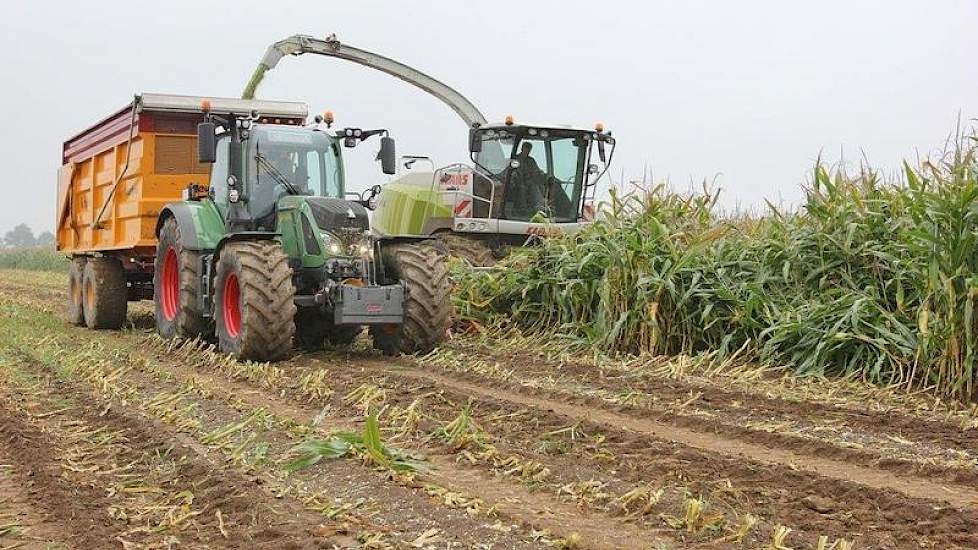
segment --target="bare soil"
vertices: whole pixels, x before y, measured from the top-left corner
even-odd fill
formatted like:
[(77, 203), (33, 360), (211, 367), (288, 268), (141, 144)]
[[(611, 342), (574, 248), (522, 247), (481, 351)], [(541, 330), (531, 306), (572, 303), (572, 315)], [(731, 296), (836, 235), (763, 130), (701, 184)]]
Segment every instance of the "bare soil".
[[(142, 546), (312, 548), (774, 548), (829, 548), (841, 538), (859, 548), (978, 548), (978, 416), (966, 407), (928, 403), (928, 397), (876, 391), (837, 381), (788, 382), (766, 375), (722, 378), (676, 369), (667, 357), (626, 363), (551, 356), (545, 347), (459, 337), (428, 357), (383, 358), (363, 347), (294, 357), (274, 365), (241, 363), (222, 357), (202, 343), (172, 344), (155, 337), (147, 304), (131, 304), (128, 330), (95, 332), (69, 326), (63, 321), (64, 281), (7, 270), (0, 277), (0, 443), (0, 534), (7, 518), (19, 526), (0, 536), (0, 546), (54, 544), (72, 548)], [(360, 431), (366, 410), (378, 411), (385, 445), (424, 458), (427, 469), (397, 474), (362, 456), (328, 460), (289, 475), (281, 469), (302, 441), (328, 437), (337, 430)]]

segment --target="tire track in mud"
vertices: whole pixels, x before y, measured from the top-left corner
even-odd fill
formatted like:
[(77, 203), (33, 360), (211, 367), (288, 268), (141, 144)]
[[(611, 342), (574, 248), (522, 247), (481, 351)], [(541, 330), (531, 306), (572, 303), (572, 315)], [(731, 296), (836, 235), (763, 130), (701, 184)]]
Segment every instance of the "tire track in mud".
[[(975, 513), (956, 519), (950, 508), (935, 510), (933, 501), (908, 501), (906, 497), (897, 493), (873, 490), (835, 480), (819, 481), (820, 477), (809, 474), (805, 476), (782, 465), (783, 474), (757, 475), (766, 469), (739, 459), (719, 460), (678, 447), (673, 449), (661, 446), (647, 451), (665, 459), (665, 469), (648, 472), (658, 477), (669, 476), (674, 465), (689, 463), (698, 467), (682, 466), (694, 477), (707, 480), (729, 475), (741, 481), (740, 485), (756, 482), (767, 488), (758, 493), (751, 488), (746, 492), (761, 496), (777, 514), (809, 526), (804, 531), (812, 540), (822, 533), (844, 536), (854, 527), (865, 525), (873, 531), (879, 529), (884, 535), (869, 537), (875, 541), (883, 541), (879, 548), (901, 548), (920, 539), (922, 544), (936, 544), (940, 547), (971, 547), (971, 542), (958, 543), (956, 532), (970, 521), (978, 521)], [(330, 385), (338, 391), (347, 391), (371, 380), (371, 371), (384, 378), (392, 373), (373, 370), (381, 361), (371, 357), (354, 355), (344, 362), (329, 356), (299, 357), (281, 366), (297, 377), (316, 369), (315, 365), (329, 367)], [(415, 387), (391, 387), (388, 391), (388, 403), (404, 405), (419, 395), (430, 395), (429, 388)], [(830, 503), (837, 511), (824, 517), (811, 508), (821, 506), (811, 495), (829, 496), (840, 500)], [(455, 400), (456, 413), (470, 392), (456, 392), (432, 382), (431, 385)], [(590, 467), (585, 462), (563, 464), (565, 470), (576, 471), (585, 476)], [(542, 414), (529, 416), (553, 428), (554, 424), (541, 409), (534, 409)], [(296, 398), (285, 390), (266, 388), (263, 393)], [(514, 403), (485, 397), (477, 400), (486, 403)], [(787, 487), (798, 493), (796, 498), (784, 500)], [(516, 447), (526, 449), (529, 442), (517, 440), (512, 442)], [(846, 507), (858, 512), (850, 520)], [(933, 525), (917, 530), (916, 522)], [(960, 535), (973, 542), (978, 540), (964, 535)], [(631, 469), (630, 465), (622, 464), (620, 468)], [(795, 529), (796, 525), (789, 521), (788, 525)], [(789, 478), (795, 481), (783, 485)], [(366, 372), (361, 367), (367, 365)], [(394, 375), (394, 379), (404, 378)]]
[[(552, 378), (555, 373), (585, 387), (615, 391), (637, 391), (653, 396), (661, 401), (673, 400), (702, 406), (705, 411), (736, 416), (748, 413), (761, 417), (803, 418), (816, 415), (820, 423), (843, 423), (848, 427), (858, 427), (870, 433), (888, 432), (899, 437), (978, 454), (978, 414), (954, 423), (947, 420), (937, 420), (938, 413), (932, 412), (928, 417), (908, 413), (893, 404), (882, 410), (872, 410), (868, 405), (857, 407), (863, 403), (835, 402), (784, 398), (783, 388), (762, 385), (759, 389), (744, 389), (735, 384), (727, 387), (687, 375), (683, 380), (653, 373), (654, 368), (672, 359), (665, 358), (651, 359), (652, 367), (643, 365), (638, 368), (627, 368), (612, 364), (605, 365), (587, 364), (573, 360), (555, 361), (522, 351), (508, 353), (485, 348), (482, 344), (462, 340), (448, 344), (445, 348), (462, 353), (467, 357), (505, 364), (519, 364), (519, 375), (539, 380)], [(964, 421), (970, 421), (970, 425), (962, 426)], [(833, 382), (825, 381), (827, 387)]]
[(738, 456), (764, 464), (784, 466), (789, 465), (824, 477), (880, 489), (896, 491), (915, 499), (938, 500), (960, 507), (978, 507), (978, 488), (963, 486), (951, 486), (915, 478), (897, 477), (888, 472), (804, 454), (784, 449), (774, 449), (742, 441), (671, 425), (645, 418), (641, 418), (600, 409), (584, 407), (569, 402), (525, 395), (517, 392), (501, 390), (461, 380), (435, 372), (412, 369), (391, 369), (385, 365), (374, 363), (373, 368), (392, 375), (430, 381), (462, 393), (482, 396), (531, 408), (552, 411), (574, 421), (588, 420), (611, 427), (621, 428), (656, 438), (672, 441), (698, 449), (725, 455)]
[[(795, 411), (782, 410), (778, 412), (764, 410), (765, 397), (746, 394), (732, 402), (716, 398), (708, 389), (696, 392), (679, 382), (664, 379), (662, 392), (651, 381), (640, 391), (633, 386), (614, 386), (607, 382), (607, 372), (620, 373), (615, 367), (592, 367), (588, 375), (579, 378), (600, 378), (594, 384), (567, 380), (565, 363), (551, 364), (546, 375), (528, 376), (526, 372), (540, 369), (539, 360), (518, 361), (519, 368), (506, 369), (488, 352), (465, 356), (448, 349), (415, 361), (424, 370), (432, 369), (482, 385), (502, 387), (521, 393), (572, 402), (578, 405), (646, 418), (673, 426), (708, 433), (722, 433), (728, 438), (739, 439), (773, 449), (789, 449), (804, 454), (891, 472), (901, 477), (923, 477), (963, 486), (978, 486), (978, 455), (960, 449), (977, 444), (961, 445), (973, 430), (944, 423), (921, 420), (921, 425), (938, 424), (951, 439), (932, 444), (905, 439), (913, 436), (902, 432), (888, 433), (884, 429), (866, 431), (844, 425), (826, 411), (826, 419), (805, 410), (809, 402), (794, 403)], [(978, 422), (978, 416), (973, 420), (959, 412), (959, 422)], [(686, 387), (688, 392), (670, 391), (673, 386)], [(909, 425), (913, 417), (909, 416), (903, 419)]]
[[(316, 548), (353, 543), (352, 539), (337, 534), (324, 517), (264, 491), (257, 483), (210, 457), (207, 449), (174, 429), (131, 408), (118, 400), (101, 401), (72, 381), (50, 378), (48, 368), (25, 356), (20, 365), (31, 375), (46, 381), (34, 386), (37, 395), (58, 403), (59, 410), (34, 413), (9, 406), (12, 396), (5, 395), (0, 403), (0, 434), (22, 468), (32, 472), (31, 483), (37, 491), (31, 495), (30, 504), (56, 518), (71, 532), (65, 540), (71, 547), (82, 549), (131, 544), (171, 544), (177, 539), (199, 545), (232, 548)], [(65, 431), (66, 426), (99, 434), (101, 441), (93, 462), (78, 462), (78, 445)], [(127, 502), (124, 496), (145, 494), (154, 497), (148, 502)], [(172, 497), (175, 501), (155, 500), (157, 495)], [(155, 513), (151, 510), (170, 508), (169, 513)], [(146, 521), (146, 528), (131, 524)]]
[[(485, 506), (499, 515), (525, 526), (532, 531), (546, 531), (565, 540), (576, 537), (582, 540), (576, 547), (600, 549), (646, 548), (655, 537), (673, 538), (672, 530), (661, 528), (643, 528), (619, 519), (596, 514), (584, 514), (579, 508), (476, 469), (460, 467), (452, 455), (429, 453), (425, 460), (435, 467), (432, 471), (416, 474), (421, 483), (434, 483), (452, 492), (481, 499)], [(284, 418), (303, 424), (313, 425), (318, 417), (322, 426), (328, 425), (329, 430), (318, 427), (317, 431), (321, 436), (335, 430), (358, 432), (363, 417), (335, 416), (322, 417), (322, 410), (296, 400), (291, 400), (269, 388), (263, 388), (227, 377), (222, 374), (203, 371), (172, 361), (168, 366), (178, 377), (204, 379), (206, 384), (229, 389), (250, 406), (265, 408)]]
[[(446, 526), (449, 533), (455, 527), (458, 533), (450, 533), (466, 547), (472, 547), (481, 541), (472, 534), (482, 535), (482, 540), (500, 547), (528, 547), (545, 546), (544, 535), (534, 535), (542, 541), (534, 545), (529, 539), (521, 540), (505, 535), (510, 530), (495, 532), (476, 525), (465, 525), (467, 515), (464, 510), (454, 510), (450, 507), (443, 508), (432, 504), (432, 497), (414, 488), (401, 486), (384, 481), (372, 468), (365, 468), (347, 459), (326, 464), (329, 482), (323, 486), (336, 490), (345, 483), (354, 483), (357, 493), (369, 488), (387, 500), (384, 504), (394, 509), (414, 506), (430, 510), (421, 513), (428, 518), (409, 517), (404, 521), (412, 525), (408, 531), (433, 520), (436, 526), (444, 518), (449, 522), (447, 512), (453, 518)], [(226, 380), (221, 384), (215, 384), (215, 392), (226, 396), (229, 387), (242, 392), (240, 396), (244, 403), (286, 412), (300, 422), (317, 416), (318, 409), (301, 410), (256, 388), (234, 383), (229, 384)], [(489, 503), (489, 508), (497, 504), (499, 513), (511, 512), (514, 518), (522, 517), (534, 520), (530, 525), (561, 531), (563, 526), (556, 511), (552, 512), (553, 519), (540, 519), (542, 510), (526, 510), (518, 500), (523, 497), (530, 502), (540, 501), (537, 496), (525, 493), (515, 495), (506, 493), (500, 501)], [(146, 342), (144, 337), (124, 332), (95, 332), (67, 327), (66, 336), (77, 342), (85, 340), (106, 341), (111, 349), (131, 349), (136, 356), (146, 356), (146, 347), (140, 349), (140, 344)], [(627, 527), (619, 532), (611, 532), (598, 522), (593, 522), (592, 529), (603, 529), (599, 532), (584, 530), (600, 541), (614, 540), (616, 534), (626, 545), (598, 544), (595, 548), (643, 547), (648, 543), (647, 532)], [(166, 383), (159, 380), (137, 380), (142, 376), (132, 371), (125, 373), (123, 383), (133, 384), (146, 394), (181, 385), (175, 380)], [(167, 365), (174, 373), (189, 372), (183, 365), (171, 362)], [(457, 491), (466, 487), (459, 476), (453, 485)], [(202, 372), (192, 370), (191, 376), (201, 377)], [(445, 471), (456, 466), (445, 462)], [(492, 479), (482, 482), (487, 486), (493, 486)], [(220, 407), (211, 402), (206, 408)], [(167, 362), (166, 357), (156, 357), (160, 361)], [(199, 404), (208, 399), (195, 399)], [(572, 513), (572, 507), (562, 511)]]
[[(508, 534), (509, 530), (496, 532), (471, 519), (466, 511), (440, 506), (433, 501), (433, 496), (418, 490), (423, 484), (405, 486), (391, 483), (371, 467), (366, 468), (352, 460), (340, 460), (327, 463), (319, 468), (306, 471), (301, 484), (317, 485), (318, 489), (327, 491), (331, 502), (334, 495), (342, 495), (349, 484), (355, 486), (355, 493), (367, 492), (377, 495), (377, 502), (359, 503), (358, 508), (378, 508), (370, 514), (397, 515), (396, 510), (401, 510), (399, 516), (390, 520), (392, 525), (376, 525), (377, 532), (385, 531), (401, 522), (405, 533), (426, 531), (433, 525), (440, 527), (443, 541), (446, 536), (454, 541), (448, 548), (475, 547), (483, 543), (502, 548), (521, 548), (544, 547), (543, 541), (535, 545), (530, 539), (520, 539)], [(242, 400), (246, 406), (249, 401), (260, 406), (280, 405), (279, 410), (300, 411), (265, 392), (252, 392)], [(595, 548), (641, 547), (648, 542), (648, 537), (623, 539), (629, 542), (626, 546), (599, 545)], [(212, 399), (199, 398), (194, 401), (199, 404), (201, 413), (221, 407)], [(214, 391), (227, 395), (228, 389), (243, 389), (233, 384), (215, 383)], [(140, 377), (139, 373), (131, 371), (124, 374), (123, 382), (130, 384)], [(147, 380), (136, 384), (142, 391), (152, 393), (153, 389), (149, 388), (154, 382)], [(176, 376), (166, 386), (179, 386), (188, 380)], [(315, 410), (309, 409), (296, 414), (301, 421), (306, 416), (315, 416)], [(200, 375), (195, 372), (194, 386), (200, 388)], [(401, 545), (410, 544), (414, 535), (401, 540)], [(169, 365), (177, 375), (180, 370), (179, 365)], [(507, 502), (501, 504), (500, 508), (517, 505)], [(238, 419), (229, 417), (225, 419), (233, 423)], [(110, 333), (98, 333), (114, 339)], [(386, 510), (379, 509), (381, 504), (387, 506)], [(139, 340), (129, 339), (131, 345)]]
[(52, 458), (57, 452), (48, 437), (29, 425), (27, 421), (13, 410), (0, 403), (0, 444), (4, 449), (4, 454), (14, 467), (14, 479), (22, 489), (21, 496), (31, 509), (53, 519), (52, 526), (55, 531), (62, 533), (61, 540), (74, 548), (94, 548), (107, 541), (113, 540), (122, 529), (118, 526), (113, 526), (104, 512), (106, 505), (103, 492), (83, 485), (76, 486), (62, 479), (62, 469), (60, 464)]

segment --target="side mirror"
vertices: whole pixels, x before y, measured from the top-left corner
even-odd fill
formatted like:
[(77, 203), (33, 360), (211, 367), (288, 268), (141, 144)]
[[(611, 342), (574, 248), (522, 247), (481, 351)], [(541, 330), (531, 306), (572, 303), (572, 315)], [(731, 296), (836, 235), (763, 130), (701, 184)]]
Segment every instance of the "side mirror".
[(360, 197), (360, 203), (365, 207), (371, 210), (375, 210), (377, 206), (377, 198), (382, 190), (382, 185), (373, 185), (372, 187), (362, 193)]
[(381, 147), (378, 156), (382, 166), (382, 171), (384, 174), (391, 175), (396, 174), (396, 156), (395, 143), (394, 139), (386, 136), (381, 137)]
[(216, 163), (216, 137), (215, 133), (216, 129), (214, 122), (201, 122), (197, 126), (198, 163)]
[(480, 134), (475, 127), (469, 130), (469, 149), (470, 153), (477, 153), (482, 151), (482, 140)]
[(597, 142), (598, 147), (599, 157), (602, 163), (606, 163), (607, 162), (606, 158), (606, 154), (605, 150), (604, 141), (599, 139)]

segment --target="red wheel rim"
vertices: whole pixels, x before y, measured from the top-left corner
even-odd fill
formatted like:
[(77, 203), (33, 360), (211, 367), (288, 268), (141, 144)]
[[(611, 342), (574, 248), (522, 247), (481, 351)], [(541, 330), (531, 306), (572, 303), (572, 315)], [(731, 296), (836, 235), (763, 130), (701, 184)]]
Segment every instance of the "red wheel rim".
[(179, 275), (177, 256), (175, 249), (170, 247), (165, 254), (162, 272), (161, 289), (160, 295), (162, 312), (164, 317), (167, 321), (171, 321), (175, 319), (179, 306), (179, 296), (180, 292)]
[(241, 324), (240, 299), (240, 290), (237, 276), (232, 273), (227, 276), (224, 284), (222, 305), (223, 317), (225, 329), (228, 335), (233, 338), (237, 337), (239, 333)]

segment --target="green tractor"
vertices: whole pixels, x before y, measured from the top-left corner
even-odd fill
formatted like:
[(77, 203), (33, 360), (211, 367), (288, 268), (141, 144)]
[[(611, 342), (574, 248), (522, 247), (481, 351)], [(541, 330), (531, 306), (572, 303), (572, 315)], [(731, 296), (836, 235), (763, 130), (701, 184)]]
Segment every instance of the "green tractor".
[(251, 100), (264, 77), (286, 55), (314, 54), (342, 59), (384, 72), (426, 91), (449, 106), (469, 128), (468, 144), (473, 166), (457, 164), (427, 171), (414, 170), (427, 157), (405, 157), (404, 174), (381, 187), (375, 186), (372, 192), (376, 199), (372, 230), (383, 239), (434, 239), (476, 267), (490, 266), (512, 246), (523, 246), (538, 238), (575, 232), (593, 219), (597, 183), (610, 167), (616, 141), (599, 123), (591, 130), (549, 125), (516, 125), (510, 116), (502, 124), (490, 124), (474, 104), (453, 88), (401, 62), (339, 42), (333, 34), (324, 39), (297, 34), (270, 45), (241, 96)]
[(243, 108), (260, 102), (214, 100), (224, 108), (214, 109), (206, 100), (201, 108), (205, 120), (197, 126), (198, 161), (212, 165), (209, 185), (190, 185), (183, 201), (168, 204), (160, 212), (153, 284), (158, 332), (165, 337), (216, 336), (221, 351), (243, 358), (274, 361), (287, 355), (294, 341), (306, 350), (320, 350), (325, 344), (348, 345), (368, 326), (375, 347), (386, 354), (409, 353), (429, 350), (444, 338), (451, 319), (450, 287), (444, 247), (434, 239), (374, 237), (366, 207), (371, 197), (347, 196), (342, 147), (352, 147), (374, 136), (380, 136), (380, 159), (385, 173), (395, 172), (394, 140), (383, 130), (346, 129), (333, 131), (319, 121), (305, 126), (305, 105), (279, 102), (275, 105), (300, 105), (292, 118), (280, 115), (273, 118)]

